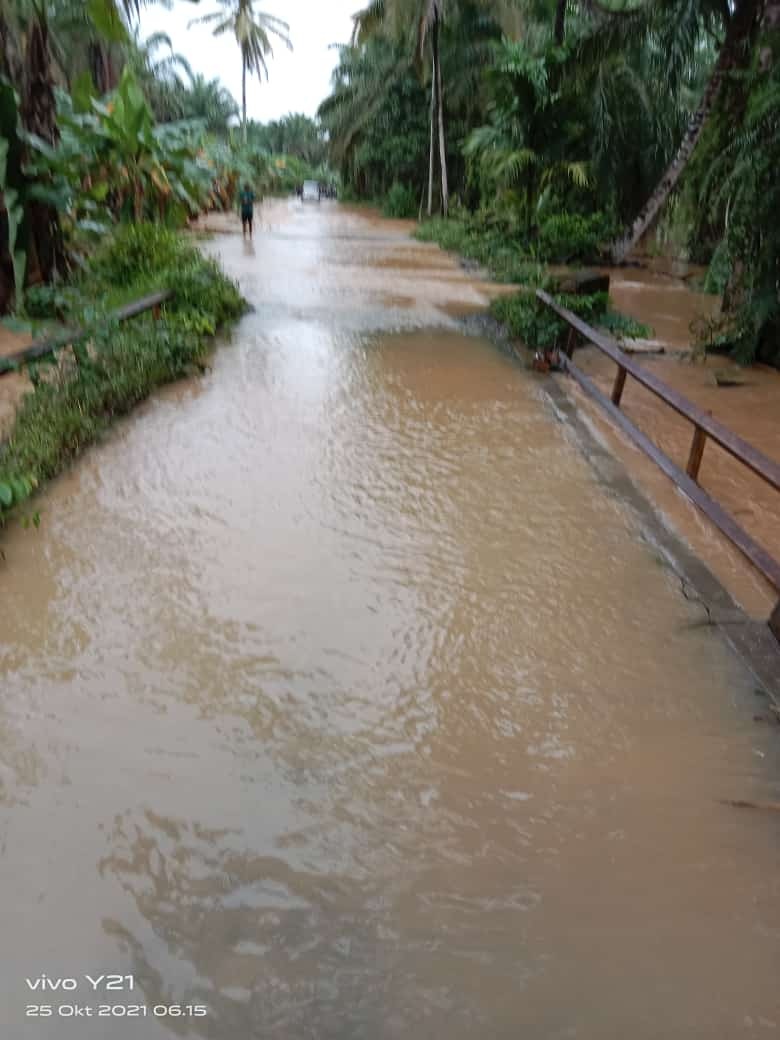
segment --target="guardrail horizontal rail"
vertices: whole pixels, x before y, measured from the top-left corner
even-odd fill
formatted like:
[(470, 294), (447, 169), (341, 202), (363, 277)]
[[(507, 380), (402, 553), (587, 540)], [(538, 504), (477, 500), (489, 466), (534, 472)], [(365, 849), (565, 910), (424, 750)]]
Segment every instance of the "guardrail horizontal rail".
[(641, 366), (621, 350), (617, 342), (610, 337), (589, 326), (571, 311), (560, 305), (544, 290), (538, 290), (536, 296), (585, 338), (613, 360), (617, 365), (709, 436), (725, 450), (776, 489), (780, 491), (780, 465), (747, 442)]
[[(610, 336), (591, 327), (573, 312), (557, 303), (551, 295), (543, 290), (537, 290), (537, 298), (552, 310), (586, 341), (592, 344), (616, 363), (617, 371), (611, 398), (606, 395), (573, 363), (570, 348), (560, 358), (561, 367), (573, 377), (587, 393), (599, 403), (615, 422), (675, 483), (713, 522), (763, 575), (774, 588), (780, 591), (780, 564), (743, 529), (712, 496), (698, 484), (698, 474), (706, 441), (708, 437), (775, 490), (780, 490), (780, 465), (744, 440), (628, 356)], [(631, 376), (694, 425), (694, 435), (685, 472), (642, 432), (619, 408), (627, 375)], [(780, 601), (768, 622), (780, 641)]]
[[(0, 377), (16, 371), (22, 366), (42, 359), (79, 342), (91, 334), (91, 329), (76, 328), (64, 331), (56, 336), (34, 342), (24, 349), (0, 358)], [(159, 307), (173, 296), (172, 290), (163, 290), (134, 301), (109, 313), (105, 319), (105, 323), (122, 322), (129, 320), (145, 312)]]

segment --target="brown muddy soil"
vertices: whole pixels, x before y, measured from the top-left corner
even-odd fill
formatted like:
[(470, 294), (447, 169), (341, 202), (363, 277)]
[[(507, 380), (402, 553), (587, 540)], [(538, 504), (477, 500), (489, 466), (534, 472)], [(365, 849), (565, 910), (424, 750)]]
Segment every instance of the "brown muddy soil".
[[(10, 431), (20, 401), (23, 396), (31, 387), (29, 380), (25, 375), (17, 373), (10, 373), (5, 375), (0, 375), (0, 440), (7, 436)], [(22, 349), (30, 343), (30, 337), (15, 334), (0, 326), (0, 357), (6, 357)]]

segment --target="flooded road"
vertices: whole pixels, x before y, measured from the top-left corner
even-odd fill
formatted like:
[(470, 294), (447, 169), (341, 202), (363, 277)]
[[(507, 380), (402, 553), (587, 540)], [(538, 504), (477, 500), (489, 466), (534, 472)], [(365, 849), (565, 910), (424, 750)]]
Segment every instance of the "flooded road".
[[(210, 375), (156, 396), (42, 498), (43, 527), (5, 537), (0, 638), (0, 1036), (9, 1040), (202, 1037), (216, 1040), (511, 1037), (592, 1040), (694, 1037), (709, 1040), (780, 1036), (780, 846), (776, 814), (726, 807), (721, 799), (778, 800), (778, 738), (750, 676), (679, 588), (624, 506), (607, 495), (535, 379), (484, 341), (462, 336), (450, 315), (487, 294), (438, 249), (409, 241), (406, 228), (332, 205), (269, 211), (252, 248), (233, 233), (210, 242), (255, 307), (216, 354)], [(101, 1021), (60, 1017), (61, 1006), (146, 1007), (144, 1021), (117, 1010)], [(134, 989), (94, 996), (83, 974), (132, 976)], [(30, 991), (42, 974), (79, 981), (76, 993)], [(51, 1020), (24, 1017), (30, 1003), (53, 1006)]]

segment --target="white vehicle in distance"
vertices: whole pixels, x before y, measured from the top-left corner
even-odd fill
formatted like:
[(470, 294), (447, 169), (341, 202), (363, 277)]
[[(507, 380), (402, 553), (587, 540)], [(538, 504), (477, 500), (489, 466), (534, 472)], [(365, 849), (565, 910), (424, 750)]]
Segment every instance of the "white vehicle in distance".
[(319, 202), (321, 197), (320, 186), (318, 182), (314, 181), (305, 181), (303, 185), (302, 196), (302, 202), (315, 201)]

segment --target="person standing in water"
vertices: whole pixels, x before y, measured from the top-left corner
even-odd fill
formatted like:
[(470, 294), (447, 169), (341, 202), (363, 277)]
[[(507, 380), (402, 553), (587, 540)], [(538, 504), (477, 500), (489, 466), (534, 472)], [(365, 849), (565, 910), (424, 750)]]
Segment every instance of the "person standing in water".
[(251, 240), (253, 233), (253, 213), (254, 209), (255, 195), (249, 184), (246, 182), (240, 194), (240, 205), (243, 234), (245, 239), (248, 231)]

